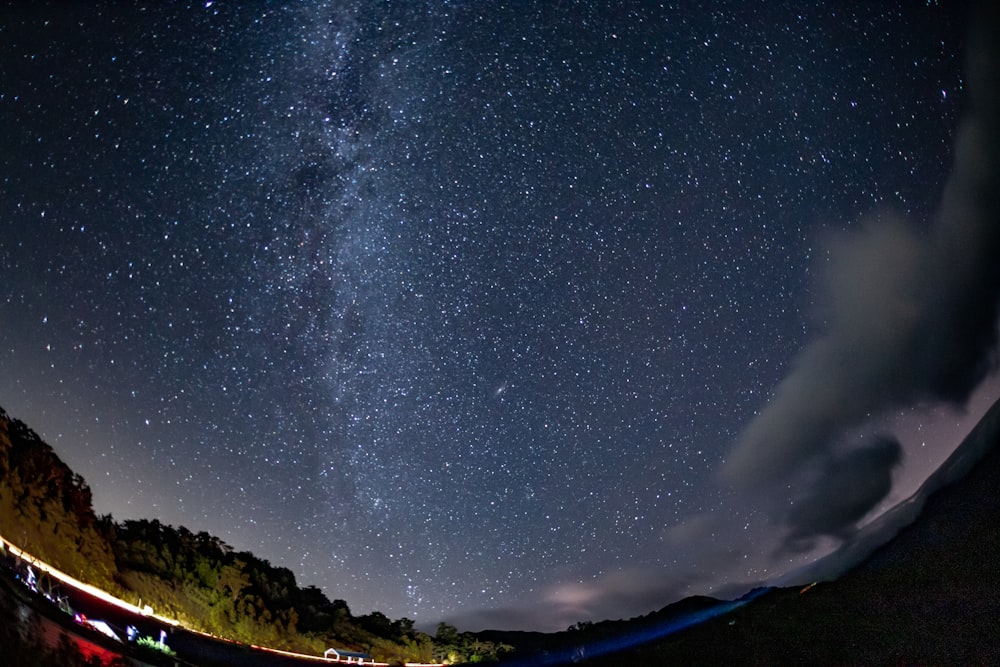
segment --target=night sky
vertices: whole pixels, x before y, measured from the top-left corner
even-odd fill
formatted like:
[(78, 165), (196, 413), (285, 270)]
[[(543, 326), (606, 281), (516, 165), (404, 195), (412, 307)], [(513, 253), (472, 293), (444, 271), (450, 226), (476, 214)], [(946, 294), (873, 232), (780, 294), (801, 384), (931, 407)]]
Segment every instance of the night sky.
[(360, 614), (374, 609), (430, 627), (444, 618), (462, 628), (562, 629), (579, 620), (632, 617), (689, 594), (737, 594), (830, 550), (870, 513), (908, 495), (943, 460), (1000, 390), (989, 374), (1000, 281), (983, 248), (997, 250), (996, 231), (983, 232), (960, 166), (987, 159), (955, 142), (970, 108), (965, 11), (948, 2), (692, 3), (421, 2), (339, 2), (7, 3), (0, 21), (0, 406), (38, 431), (92, 487), (97, 512), (203, 529), (290, 570)]

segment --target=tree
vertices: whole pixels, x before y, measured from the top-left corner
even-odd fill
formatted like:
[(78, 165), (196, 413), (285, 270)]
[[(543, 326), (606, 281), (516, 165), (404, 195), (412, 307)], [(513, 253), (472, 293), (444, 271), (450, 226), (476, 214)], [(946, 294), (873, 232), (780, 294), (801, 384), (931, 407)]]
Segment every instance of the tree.
[(414, 631), (414, 621), (408, 618), (404, 617), (397, 620), (392, 623), (392, 630), (396, 636), (401, 637), (412, 635)]
[(437, 627), (437, 630), (434, 639), (436, 643), (454, 645), (459, 643), (460, 637), (457, 628), (442, 621)]

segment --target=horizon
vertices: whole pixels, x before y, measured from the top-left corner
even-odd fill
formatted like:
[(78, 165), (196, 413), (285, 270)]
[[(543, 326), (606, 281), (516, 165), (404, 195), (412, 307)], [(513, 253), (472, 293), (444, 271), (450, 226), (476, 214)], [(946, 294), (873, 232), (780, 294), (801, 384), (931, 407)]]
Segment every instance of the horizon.
[[(996, 399), (986, 411), (975, 418), (975, 424), (949, 456), (912, 494), (870, 518), (850, 540), (846, 540), (830, 553), (806, 565), (800, 570), (787, 573), (774, 581), (731, 586), (731, 590), (716, 597), (695, 593), (676, 600), (665, 601), (662, 605), (627, 619), (597, 619), (592, 622), (635, 620), (689, 599), (706, 597), (722, 604), (734, 602), (744, 603), (775, 587), (781, 588), (806, 586), (811, 587), (817, 583), (834, 581), (866, 559), (877, 549), (888, 543), (901, 531), (920, 519), (929, 496), (960, 481), (980, 464), (980, 460), (997, 446), (986, 440), (970, 439), (974, 432), (985, 424), (986, 412), (1000, 413), (1000, 399)], [(123, 604), (130, 610), (138, 612), (139, 608), (60, 572), (58, 577), (116, 605)], [(730, 611), (732, 607), (722, 606), (717, 609), (708, 609), (693, 615), (683, 614), (675, 620), (685, 627), (692, 616), (703, 620)], [(570, 627), (544, 631), (516, 628), (505, 630), (551, 634), (565, 632), (579, 626), (578, 622)], [(0, 416), (12, 421), (19, 421), (33, 433), (32, 426), (9, 414), (0, 404)], [(106, 516), (119, 525), (132, 521), (159, 521), (154, 516), (116, 521), (112, 515)], [(436, 623), (422, 627), (416, 622), (415, 629), (433, 636)], [(236, 553), (246, 551), (220, 541), (221, 546)], [(506, 631), (500, 628), (485, 627), (471, 632)], [(185, 526), (164, 524), (168, 528), (193, 532)], [(673, 633), (660, 628), (652, 634), (659, 636)], [(157, 618), (173, 624), (177, 621), (164, 617)], [(640, 641), (631, 637), (623, 646)], [(978, 410), (969, 410), (966, 415), (978, 414)], [(461, 633), (469, 630), (454, 625)], [(608, 646), (619, 645), (619, 641), (611, 641)], [(48, 562), (45, 572), (53, 565)], [(985, 392), (978, 392), (980, 399)], [(970, 404), (979, 405), (974, 399)]]
[(968, 25), (969, 6), (816, 6), (790, 12), (762, 3), (725, 3), (712, 12), (646, 6), (619, 10), (537, 3), (492, 9), (432, 3), (385, 7), (359, 0), (280, 7), (213, 4), (86, 11), (49, 4), (17, 8), (0, 20), (0, 116), (10, 130), (0, 153), (0, 256), (8, 278), (0, 288), (0, 403), (42, 436), (92, 486), (97, 512), (199, 529), (287, 569), (363, 613), (374, 610), (427, 625), (494, 622), (560, 630), (575, 622), (636, 616), (685, 597), (767, 582), (826, 555), (913, 492), (942, 464), (1000, 391), (996, 370), (1000, 243), (991, 206), (997, 178), (997, 48), (986, 34), (995, 17)]

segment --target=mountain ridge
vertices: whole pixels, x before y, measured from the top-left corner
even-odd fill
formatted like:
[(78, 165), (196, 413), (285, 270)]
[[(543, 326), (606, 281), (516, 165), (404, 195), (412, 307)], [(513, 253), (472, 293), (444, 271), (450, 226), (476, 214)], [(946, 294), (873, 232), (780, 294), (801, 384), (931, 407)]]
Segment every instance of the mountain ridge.
[(803, 585), (816, 581), (836, 579), (865, 560), (920, 517), (929, 498), (942, 489), (964, 478), (995, 449), (995, 443), (991, 438), (992, 434), (1000, 431), (1000, 401), (996, 401), (984, 414), (959, 445), (937, 469), (925, 480), (915, 492), (892, 507), (861, 528), (852, 538), (828, 555), (778, 579), (774, 585)]
[(578, 661), (581, 665), (712, 664), (1000, 664), (1000, 573), (994, 561), (1000, 549), (1000, 403), (996, 402), (946, 461), (909, 500), (919, 496), (923, 502), (917, 516), (834, 581), (774, 589), (733, 612), (637, 647)]
[[(630, 620), (579, 623), (562, 633), (484, 631), (466, 634), (485, 645), (514, 644), (520, 649), (514, 658), (572, 648), (573, 660), (594, 665), (683, 663), (706, 664), (752, 658), (758, 664), (786, 664), (790, 662), (847, 663), (943, 662), (982, 663), (1000, 662), (1000, 642), (991, 636), (1000, 619), (1000, 577), (990, 557), (1000, 552), (1000, 495), (1000, 404), (997, 400), (943, 465), (909, 498), (890, 510), (888, 519), (874, 521), (840, 554), (857, 560), (830, 583), (759, 591), (746, 604), (732, 605), (706, 596), (692, 596)], [(94, 517), (89, 504), (89, 489), (32, 430), (0, 411), (0, 497), (6, 498), (0, 526), (6, 528), (32, 517), (62, 529), (62, 539), (73, 537), (59, 511), (98, 534), (108, 535), (110, 517)], [(132, 545), (133, 551), (115, 550), (115, 560), (146, 564), (114, 579), (115, 583), (169, 576), (163, 573), (180, 567), (188, 584), (191, 577), (177, 548), (168, 553), (141, 545), (157, 542), (147, 535)], [(709, 616), (713, 608), (723, 609), (723, 615), (641, 645), (590, 659), (586, 648), (607, 638), (647, 634), (675, 619)], [(220, 562), (253, 557), (247, 553), (235, 554), (216, 538), (164, 526), (154, 522), (124, 522), (117, 531), (152, 531), (159, 540), (208, 545)], [(342, 601), (328, 602), (317, 590), (305, 589), (299, 592), (343, 621), (358, 621), (371, 632), (379, 622), (401, 639), (413, 630), (380, 615), (355, 619)], [(219, 573), (231, 586), (249, 584), (229, 564)], [(212, 579), (213, 564), (191, 561), (198, 577)], [(292, 572), (277, 568), (286, 588), (295, 586)], [(247, 570), (248, 575), (272, 586), (282, 581)], [(834, 562), (798, 574), (803, 582)], [(286, 628), (307, 619), (284, 614)], [(873, 546), (875, 536), (888, 536), (891, 527), (892, 537)], [(246, 587), (260, 596), (264, 588)]]

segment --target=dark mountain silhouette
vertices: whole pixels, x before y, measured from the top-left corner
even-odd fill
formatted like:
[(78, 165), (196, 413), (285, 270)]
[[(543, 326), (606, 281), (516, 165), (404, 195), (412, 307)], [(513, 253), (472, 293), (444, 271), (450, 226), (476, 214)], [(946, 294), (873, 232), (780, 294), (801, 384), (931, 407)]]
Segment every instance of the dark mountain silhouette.
[[(522, 664), (658, 665), (663, 664), (1000, 664), (1000, 575), (994, 563), (1000, 551), (1000, 402), (996, 403), (951, 456), (912, 497), (870, 525), (840, 551), (796, 575), (803, 582), (838, 574), (836, 581), (758, 591), (744, 604), (693, 596), (635, 620), (579, 624), (562, 633), (500, 632), (462, 633), (462, 643), (478, 646), (514, 645), (520, 650), (511, 658)], [(0, 410), (0, 525), (55, 557), (86, 545), (94, 553), (113, 553), (114, 566), (79, 572), (86, 579), (112, 579), (122, 594), (136, 586), (188, 594), (170, 601), (179, 611), (218, 589), (237, 602), (246, 597), (261, 610), (252, 614), (255, 628), (269, 615), (285, 642), (301, 631), (314, 638), (335, 629), (372, 648), (404, 644), (418, 637), (406, 619), (394, 622), (380, 614), (354, 618), (341, 600), (331, 602), (315, 588), (298, 589), (291, 572), (232, 550), (216, 538), (148, 521), (116, 524), (108, 517), (94, 517), (85, 481), (75, 475), (35, 433)], [(227, 612), (215, 622), (238, 620), (236, 612)], [(657, 635), (663, 637), (627, 649), (620, 648)], [(220, 589), (206, 584), (227, 581)]]
[(576, 655), (575, 649), (585, 644), (609, 640), (628, 635), (650, 632), (672, 620), (706, 612), (717, 607), (725, 602), (709, 596), (691, 596), (672, 603), (661, 609), (642, 616), (626, 620), (608, 620), (597, 622), (579, 622), (565, 631), (553, 633), (515, 630), (484, 630), (473, 634), (483, 640), (517, 647), (515, 658), (542, 652), (553, 654), (564, 652)]
[[(810, 572), (830, 574), (850, 563), (855, 566), (833, 581), (771, 589), (745, 605), (694, 626), (632, 648), (592, 655), (612, 635), (624, 645), (629, 637), (641, 639), (651, 626), (720, 603), (707, 597), (684, 601), (632, 621), (607, 622), (556, 634), (482, 632), (491, 641), (505, 641), (523, 648), (514, 658), (523, 664), (561, 664), (560, 660), (595, 666), (734, 664), (776, 665), (913, 664), (955, 665), (1000, 664), (1000, 572), (996, 563), (1000, 548), (1000, 404), (998, 400), (946, 462), (933, 474), (915, 495)], [(523, 649), (529, 648), (536, 658), (530, 660)]]

